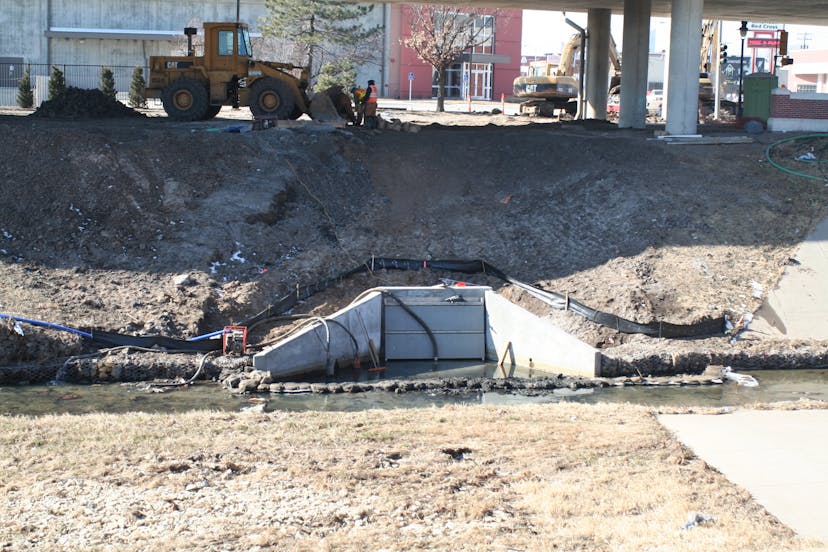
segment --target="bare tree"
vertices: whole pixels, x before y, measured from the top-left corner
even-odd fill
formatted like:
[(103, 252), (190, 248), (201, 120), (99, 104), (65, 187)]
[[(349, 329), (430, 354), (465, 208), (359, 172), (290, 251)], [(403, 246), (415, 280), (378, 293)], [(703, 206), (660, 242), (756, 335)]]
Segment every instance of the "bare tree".
[(409, 21), (410, 36), (402, 41), (403, 45), (413, 50), (419, 58), (432, 66), (438, 75), (437, 112), (444, 112), (446, 71), (464, 52), (468, 51), (490, 39), (491, 35), (485, 33), (486, 26), (480, 23), (485, 15), (496, 16), (497, 10), (458, 7), (454, 5), (435, 5), (411, 5), (411, 17)]

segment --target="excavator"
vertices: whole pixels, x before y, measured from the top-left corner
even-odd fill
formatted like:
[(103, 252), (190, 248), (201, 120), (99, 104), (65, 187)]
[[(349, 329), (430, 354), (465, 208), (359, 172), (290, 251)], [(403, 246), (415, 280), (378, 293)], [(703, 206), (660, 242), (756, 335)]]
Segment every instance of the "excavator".
[[(579, 93), (579, 84), (574, 72), (575, 58), (581, 48), (581, 35), (576, 33), (572, 35), (565, 45), (560, 57), (560, 63), (556, 66), (547, 62), (542, 73), (517, 77), (513, 82), (513, 92), (516, 97), (527, 99), (520, 106), (520, 113), (536, 113), (543, 116), (552, 116), (556, 111), (561, 109), (574, 114), (577, 110), (577, 101)], [(611, 91), (620, 84), (621, 69), (615, 41), (610, 36), (610, 60), (615, 74), (611, 77), (610, 87)]]
[[(564, 47), (557, 67), (550, 63), (546, 63), (544, 73), (517, 77), (512, 84), (515, 97), (527, 99), (520, 106), (520, 113), (536, 113), (543, 116), (553, 116), (556, 110), (563, 109), (572, 114), (577, 110), (577, 103), (579, 84), (574, 75), (575, 57), (580, 49), (581, 34), (573, 34)], [(706, 20), (703, 24), (700, 57), (699, 90), (700, 111), (714, 103), (714, 91), (709, 72), (710, 60), (716, 55), (712, 50), (718, 40), (718, 26), (716, 21)], [(614, 73), (611, 77), (608, 95), (620, 94), (621, 66), (615, 40), (610, 36), (610, 60)]]
[(713, 20), (704, 20), (702, 28), (702, 41), (700, 51), (699, 101), (700, 106), (700, 110), (706, 107), (712, 107), (715, 101), (715, 91), (710, 77), (711, 61), (716, 57), (716, 45), (719, 41), (718, 36), (718, 22)]
[(196, 57), (191, 38), (198, 30), (189, 26), (184, 32), (188, 39), (187, 56), (151, 56), (149, 62), (149, 80), (144, 92), (145, 98), (160, 98), (169, 118), (181, 121), (205, 120), (215, 117), (223, 105), (248, 106), (255, 118), (296, 119), (308, 112), (310, 103), (307, 93), (309, 78), (309, 68), (279, 62), (255, 60), (252, 56), (249, 30), (247, 24), (235, 22), (204, 23), (204, 54)]

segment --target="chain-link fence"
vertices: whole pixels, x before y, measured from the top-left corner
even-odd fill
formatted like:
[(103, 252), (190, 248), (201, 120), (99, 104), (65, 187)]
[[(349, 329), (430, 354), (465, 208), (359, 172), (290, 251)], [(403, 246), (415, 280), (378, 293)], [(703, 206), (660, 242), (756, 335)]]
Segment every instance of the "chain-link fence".
[[(101, 88), (101, 71), (104, 66), (96, 65), (42, 64), (22, 64), (0, 63), (0, 106), (16, 106), (19, 82), (28, 67), (30, 71), (31, 84), (35, 94), (35, 106), (48, 99), (48, 83), (52, 66), (56, 67), (63, 72), (66, 86), (87, 89)], [(129, 92), (134, 66), (107, 66), (112, 70), (115, 82), (116, 98), (124, 103), (128, 101)], [(144, 66), (144, 79), (148, 79), (148, 68)]]

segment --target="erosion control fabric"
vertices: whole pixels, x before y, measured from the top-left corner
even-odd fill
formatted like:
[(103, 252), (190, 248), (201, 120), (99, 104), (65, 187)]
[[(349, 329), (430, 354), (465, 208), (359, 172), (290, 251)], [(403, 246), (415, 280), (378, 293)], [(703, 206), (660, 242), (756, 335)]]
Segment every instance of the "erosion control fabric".
[(285, 312), (312, 295), (329, 287), (344, 279), (361, 272), (372, 272), (376, 270), (412, 270), (416, 271), (428, 269), (473, 274), (487, 274), (509, 283), (523, 290), (557, 310), (570, 310), (597, 324), (613, 328), (622, 333), (638, 333), (655, 337), (676, 338), (707, 336), (725, 332), (725, 317), (706, 319), (694, 324), (680, 325), (657, 321), (644, 324), (625, 319), (613, 314), (596, 310), (557, 292), (544, 290), (514, 278), (483, 260), (424, 260), (389, 258), (372, 258), (360, 266), (309, 286), (297, 287), (296, 291), (283, 297), (279, 301), (252, 317), (238, 324), (247, 326)]
[[(657, 321), (644, 324), (625, 319), (613, 314), (595, 310), (578, 301), (556, 292), (545, 290), (518, 280), (482, 260), (424, 260), (389, 258), (372, 258), (357, 267), (311, 285), (297, 286), (295, 291), (287, 295), (254, 316), (235, 324), (241, 326), (251, 326), (257, 323), (283, 314), (300, 302), (358, 273), (380, 270), (411, 270), (416, 271), (429, 269), (467, 274), (486, 274), (507, 282), (523, 290), (557, 310), (570, 310), (597, 324), (612, 328), (623, 333), (637, 333), (655, 337), (680, 338), (707, 336), (725, 332), (725, 317), (710, 318), (694, 324), (680, 325)], [(154, 335), (150, 336), (134, 336), (95, 330), (84, 332), (44, 322), (15, 318), (22, 322), (76, 333), (102, 346), (126, 346), (200, 352), (222, 349), (221, 330), (186, 340), (181, 340)], [(14, 318), (8, 315), (0, 315), (0, 318)]]

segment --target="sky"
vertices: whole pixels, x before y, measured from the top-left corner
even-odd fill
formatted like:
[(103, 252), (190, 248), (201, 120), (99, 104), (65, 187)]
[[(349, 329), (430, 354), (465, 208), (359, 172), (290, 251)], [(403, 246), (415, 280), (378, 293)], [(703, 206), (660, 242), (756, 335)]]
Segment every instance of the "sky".
[[(565, 15), (561, 12), (530, 10), (525, 10), (523, 16), (522, 55), (542, 55), (548, 53), (560, 53), (563, 45), (576, 30), (564, 22), (565, 16), (585, 29), (588, 15), (584, 12), (570, 12)], [(815, 26), (785, 25), (786, 29), (789, 33), (789, 51), (794, 51), (802, 48), (803, 42), (811, 49), (828, 49), (828, 28)], [(652, 18), (650, 31), (655, 33), (655, 52), (668, 48), (670, 27), (669, 18)], [(726, 21), (723, 25), (723, 42), (728, 45), (728, 52), (738, 55), (741, 40), (738, 29), (742, 23), (736, 21)], [(623, 30), (623, 17), (612, 15), (611, 31), (619, 50), (623, 50), (622, 38)]]

